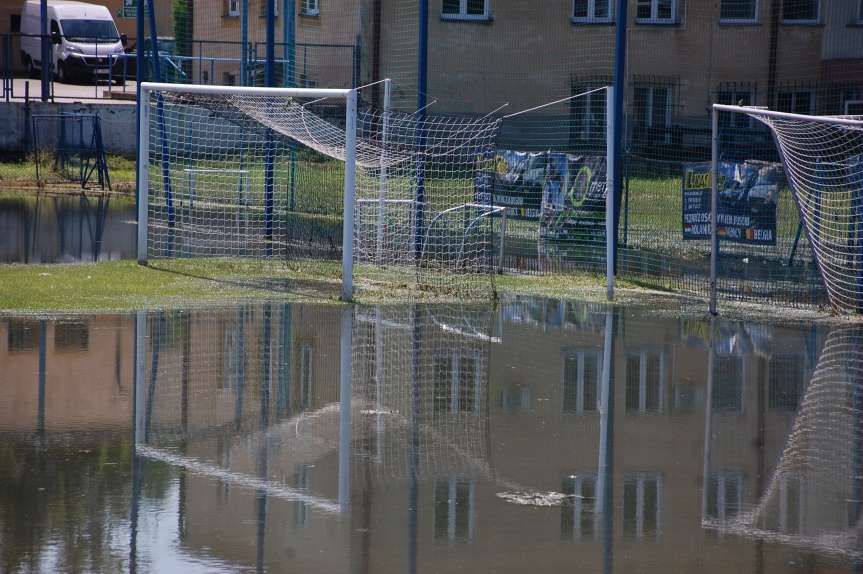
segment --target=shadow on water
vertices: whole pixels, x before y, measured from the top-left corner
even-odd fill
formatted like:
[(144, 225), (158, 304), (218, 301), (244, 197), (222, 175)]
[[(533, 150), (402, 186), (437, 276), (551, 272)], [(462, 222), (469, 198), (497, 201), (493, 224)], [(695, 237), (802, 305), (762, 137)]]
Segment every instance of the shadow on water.
[(258, 303), (212, 309), (32, 320), (0, 317), (0, 563), (2, 570), (403, 572), (438, 571), (558, 572), (576, 565), (586, 572), (794, 572), (800, 569), (855, 572), (863, 555), (859, 534), (863, 455), (863, 328), (844, 326), (831, 329), (656, 317), (641, 310), (548, 299), (516, 298), (494, 308), (445, 305), (351, 307)]
[(39, 193), (31, 195), (17, 195), (0, 194), (0, 228), (3, 232), (0, 242), (0, 263), (63, 263), (110, 260), (135, 257), (135, 208), (133, 199), (98, 194), (52, 195)]

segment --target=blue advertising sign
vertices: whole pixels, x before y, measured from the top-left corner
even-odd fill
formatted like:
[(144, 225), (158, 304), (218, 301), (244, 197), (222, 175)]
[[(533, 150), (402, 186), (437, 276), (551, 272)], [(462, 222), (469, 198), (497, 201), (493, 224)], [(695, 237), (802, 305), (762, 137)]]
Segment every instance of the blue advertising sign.
[[(761, 245), (776, 245), (776, 208), (784, 176), (780, 165), (763, 162), (747, 161), (742, 163), (720, 162), (718, 166), (719, 178), (719, 198), (717, 231), (720, 239), (737, 243)], [(705, 240), (710, 238), (710, 218), (711, 164), (707, 163), (684, 164), (682, 191), (682, 231), (684, 240)]]

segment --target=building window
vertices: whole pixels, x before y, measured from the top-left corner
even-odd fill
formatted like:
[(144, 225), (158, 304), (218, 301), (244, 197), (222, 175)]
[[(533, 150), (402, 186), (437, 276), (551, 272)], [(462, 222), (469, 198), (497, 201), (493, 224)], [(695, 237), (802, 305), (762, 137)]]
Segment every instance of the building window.
[(674, 92), (673, 85), (664, 83), (650, 84), (635, 84), (634, 91), (633, 109), (635, 126), (637, 132), (636, 137), (642, 144), (670, 143)]
[(802, 90), (792, 90), (780, 91), (777, 96), (777, 103), (776, 108), (780, 111), (801, 114), (814, 114), (815, 110), (815, 93), (811, 90), (806, 89)]
[(441, 17), (444, 19), (455, 20), (485, 20), (489, 19), (489, 0), (443, 0)]
[(600, 381), (601, 367), (600, 356), (597, 351), (571, 351), (564, 356), (563, 375), (563, 394), (562, 409), (564, 414), (578, 414), (597, 412), (598, 392)]
[(54, 340), (55, 350), (60, 351), (72, 351), (76, 352), (87, 351), (89, 344), (89, 328), (87, 322), (60, 322), (55, 324), (54, 329)]
[(662, 413), (664, 404), (664, 379), (665, 367), (664, 354), (656, 352), (640, 352), (638, 353), (628, 353), (626, 360), (626, 411), (632, 413)]
[[(716, 96), (716, 102), (723, 105), (750, 106), (755, 104), (754, 89), (750, 86), (742, 85), (738, 86), (725, 84), (719, 86)], [(726, 112), (719, 114), (719, 124), (721, 128), (749, 128), (752, 124), (752, 119), (748, 114), (740, 113), (732, 113)]]
[(9, 352), (27, 352), (35, 350), (38, 345), (38, 341), (40, 325), (38, 321), (11, 319), (7, 321), (7, 343)]
[(640, 23), (655, 24), (661, 24), (676, 23), (677, 19), (677, 0), (638, 0), (636, 16), (636, 22)]
[(590, 541), (595, 538), (596, 522), (595, 508), (596, 496), (596, 477), (591, 475), (569, 475), (562, 480), (561, 493), (567, 496), (561, 508), (561, 540)]
[(319, 16), (320, 12), (319, 4), (319, 0), (301, 0), (300, 9), (300, 14), (306, 16)]
[(462, 479), (450, 479), (436, 482), (434, 492), (434, 536), (437, 541), (452, 543), (467, 543), (472, 542), (474, 533), (476, 488), (474, 480)]
[[(607, 93), (605, 89), (570, 99), (571, 135), (574, 141), (604, 143), (606, 128), (606, 115)], [(572, 95), (588, 92), (601, 86), (600, 85), (584, 84), (573, 84)]]
[(501, 408), (504, 413), (513, 414), (524, 412), (529, 412), (531, 407), (531, 390), (529, 386), (513, 385), (507, 385), (502, 388), (501, 393)]
[[(299, 490), (306, 492), (310, 489), (310, 472), (314, 465), (303, 464), (298, 467), (294, 477), (295, 487)], [(294, 503), (295, 509), (294, 520), (294, 524), (297, 529), (302, 529), (308, 527), (309, 516), (309, 512), (307, 503), (302, 501), (298, 501)]]
[(786, 410), (793, 411), (797, 409), (803, 393), (805, 368), (803, 358), (798, 355), (777, 355), (771, 357), (769, 363), (768, 396), (768, 408), (776, 410)]
[(230, 17), (238, 17), (241, 15), (242, 5), (241, 0), (228, 0), (226, 8), (226, 15)]
[[(266, 15), (267, 7), (267, 0), (260, 0), (260, 9), (259, 16), (262, 18), (266, 18), (267, 14)], [(278, 18), (279, 12), (279, 5), (282, 0), (274, 0), (274, 16)]]
[(469, 413), (476, 412), (479, 401), (478, 394), (480, 390), (479, 379), (480, 373), (477, 356), (455, 353), (451, 355), (441, 355), (434, 358), (433, 363), (433, 390), (434, 394), (433, 407), (435, 414)]
[(720, 355), (715, 358), (714, 367), (714, 379), (711, 402), (713, 411), (730, 411), (739, 412), (742, 408), (743, 381), (744, 375), (742, 357), (731, 355)]
[(300, 354), (299, 375), (301, 398), (301, 408), (304, 410), (311, 408), (312, 404), (313, 380), (313, 347), (307, 343), (301, 346)]
[(720, 22), (725, 23), (753, 23), (757, 22), (757, 0), (722, 0), (720, 11)]
[(819, 21), (820, 17), (820, 0), (783, 0), (783, 10), (782, 15), (783, 23), (788, 23), (792, 24), (799, 23), (815, 23)]
[(799, 532), (801, 528), (801, 521), (804, 511), (804, 499), (802, 495), (801, 480), (800, 476), (784, 476), (779, 479), (779, 513), (778, 528), (780, 532), (793, 534)]
[(707, 487), (706, 510), (707, 517), (721, 522), (732, 518), (739, 513), (742, 501), (742, 487), (743, 483), (742, 474), (738, 471), (725, 471), (711, 474)]
[(607, 23), (613, 21), (612, 0), (573, 0), (573, 8), (572, 21), (578, 23)]
[(623, 510), (623, 530), (625, 538), (634, 539), (657, 539), (661, 532), (662, 478), (659, 474), (640, 473), (624, 477)]

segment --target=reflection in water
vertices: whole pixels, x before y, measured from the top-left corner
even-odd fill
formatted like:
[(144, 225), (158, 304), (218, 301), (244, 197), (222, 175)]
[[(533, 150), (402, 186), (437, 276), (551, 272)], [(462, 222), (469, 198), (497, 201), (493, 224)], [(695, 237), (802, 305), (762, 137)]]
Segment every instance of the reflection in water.
[(723, 533), (734, 533), (847, 555), (863, 560), (863, 545), (861, 541), (861, 487), (863, 483), (863, 331), (858, 327), (839, 327), (828, 335), (808, 385), (803, 389), (793, 374), (801, 371), (787, 372), (788, 364), (779, 372), (793, 375), (783, 386), (771, 376), (768, 392), (768, 409), (796, 410), (793, 424), (778, 455), (778, 460), (766, 483), (759, 484), (757, 498), (753, 505), (744, 504), (742, 497), (744, 473), (737, 469), (726, 469), (716, 472), (706, 463), (711, 470), (704, 525)]
[[(400, 572), (407, 571), (559, 571), (576, 564), (585, 572), (790, 571), (798, 564), (851, 572), (858, 556), (860, 399), (859, 332), (846, 326), (826, 334), (814, 329), (658, 318), (633, 310), (554, 300), (516, 299), (493, 308), (453, 306), (342, 307), (261, 303), (215, 309), (64, 318), (56, 320), (0, 319), (0, 560), (4, 570)], [(551, 506), (512, 505), (502, 493), (555, 501)]]
[(94, 195), (48, 195), (40, 193), (29, 196), (0, 196), (0, 229), (4, 230), (0, 238), (0, 263), (60, 263), (110, 260), (135, 257), (135, 216), (133, 199), (98, 194)]

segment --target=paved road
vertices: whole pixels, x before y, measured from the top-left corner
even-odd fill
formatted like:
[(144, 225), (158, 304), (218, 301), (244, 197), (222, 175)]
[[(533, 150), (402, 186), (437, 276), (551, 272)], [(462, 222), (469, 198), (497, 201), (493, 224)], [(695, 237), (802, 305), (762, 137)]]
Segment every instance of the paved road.
[[(124, 86), (113, 85), (109, 86), (107, 82), (101, 82), (97, 85), (73, 84), (66, 84), (54, 81), (53, 86), (53, 96), (55, 102), (74, 102), (78, 101), (85, 102), (98, 101), (106, 103), (128, 103), (134, 100), (134, 95), (136, 91), (136, 81), (127, 81)], [(9, 85), (3, 84), (4, 91), (0, 100), (5, 102), (7, 95), (12, 100), (18, 101), (25, 98), (25, 84), (29, 82), (29, 97), (38, 101), (41, 96), (41, 82), (37, 79), (14, 78)], [(126, 95), (124, 100), (122, 95)]]

